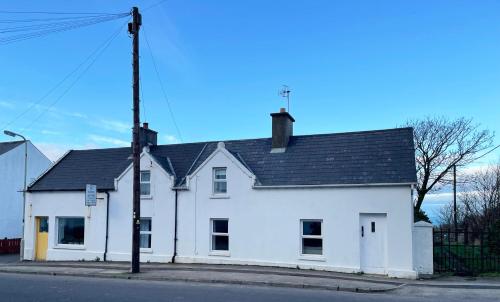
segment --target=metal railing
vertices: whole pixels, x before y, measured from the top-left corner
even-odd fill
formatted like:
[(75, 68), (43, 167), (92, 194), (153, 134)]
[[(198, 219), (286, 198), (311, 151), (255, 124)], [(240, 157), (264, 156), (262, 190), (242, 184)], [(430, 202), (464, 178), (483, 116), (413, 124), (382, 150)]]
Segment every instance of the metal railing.
[(500, 235), (492, 232), (482, 231), (470, 231), (466, 229), (434, 229), (433, 234), (434, 272), (439, 273), (443, 273), (450, 272), (459, 275), (469, 276), (483, 273), (500, 272)]

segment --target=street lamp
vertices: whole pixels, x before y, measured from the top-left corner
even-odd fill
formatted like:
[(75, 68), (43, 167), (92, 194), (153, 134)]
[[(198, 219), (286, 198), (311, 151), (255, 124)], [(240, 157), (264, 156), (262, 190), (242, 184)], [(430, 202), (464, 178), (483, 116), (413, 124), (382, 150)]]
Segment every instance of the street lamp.
[(23, 139), (25, 148), (24, 149), (24, 175), (23, 196), (23, 207), (22, 228), (22, 233), (20, 249), (20, 260), (22, 261), (24, 257), (24, 242), (25, 220), (25, 211), (26, 197), (26, 193), (27, 187), (26, 189), (27, 177), (27, 142), (26, 138), (22, 135), (8, 130), (4, 130), (4, 134), (13, 137), (19, 137)]

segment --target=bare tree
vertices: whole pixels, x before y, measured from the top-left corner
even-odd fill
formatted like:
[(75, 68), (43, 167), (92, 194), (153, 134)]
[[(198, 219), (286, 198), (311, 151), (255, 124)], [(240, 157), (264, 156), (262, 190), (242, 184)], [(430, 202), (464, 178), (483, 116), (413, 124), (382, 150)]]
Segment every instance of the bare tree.
[(475, 172), (469, 178), (465, 186), (465, 190), (460, 196), (460, 202), (463, 206), (463, 215), (465, 215), (465, 221), (472, 229), (477, 231), (490, 229), (500, 217), (500, 163), (494, 165), (490, 165), (487, 169)]
[(487, 130), (480, 130), (478, 125), (473, 123), (471, 119), (461, 118), (452, 121), (442, 117), (440, 118), (428, 118), (421, 120), (412, 120), (407, 122), (406, 126), (413, 127), (414, 131), (414, 142), (416, 150), (416, 160), (418, 181), (417, 186), (417, 198), (415, 204), (415, 212), (419, 211), (426, 195), (430, 191), (438, 189), (439, 185), (443, 183), (444, 177), (454, 165), (459, 166), (464, 166), (474, 161), (477, 157), (479, 153), (491, 147), (494, 134)]

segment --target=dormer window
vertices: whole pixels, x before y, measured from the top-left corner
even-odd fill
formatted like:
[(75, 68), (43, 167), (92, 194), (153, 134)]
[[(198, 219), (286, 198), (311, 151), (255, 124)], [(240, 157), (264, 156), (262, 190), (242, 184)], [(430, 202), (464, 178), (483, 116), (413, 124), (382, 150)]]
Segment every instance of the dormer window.
[(227, 192), (227, 185), (226, 170), (228, 170), (224, 167), (219, 167), (217, 168), (213, 168), (213, 194), (226, 194)]
[(150, 171), (141, 171), (140, 174), (140, 192), (141, 196), (150, 196), (151, 194), (151, 175)]

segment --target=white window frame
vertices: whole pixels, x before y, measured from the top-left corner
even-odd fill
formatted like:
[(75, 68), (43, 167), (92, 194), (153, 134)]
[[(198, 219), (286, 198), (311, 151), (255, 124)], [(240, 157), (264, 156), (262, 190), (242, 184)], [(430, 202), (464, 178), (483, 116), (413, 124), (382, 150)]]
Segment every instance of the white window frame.
[[(323, 233), (324, 235), (323, 220), (321, 219), (301, 219), (300, 222), (300, 256), (305, 259), (308, 260), (324, 260), (324, 238)], [(321, 239), (322, 245), (321, 254), (305, 254), (304, 251), (304, 246), (303, 239)], [(304, 235), (304, 222), (319, 222), (321, 225), (321, 235)]]
[[(54, 248), (59, 249), (74, 249), (81, 250), (85, 249), (86, 239), (87, 226), (86, 225), (86, 220), (84, 216), (56, 216), (55, 219), (55, 241)], [(83, 244), (65, 244), (59, 243), (59, 227), (60, 219), (70, 219), (72, 218), (83, 219), (84, 223), (84, 237)]]
[(152, 231), (153, 227), (152, 222), (152, 217), (141, 217), (140, 220), (149, 220), (150, 222), (151, 229), (150, 231), (146, 231), (140, 230), (140, 235), (149, 235), (151, 239), (151, 247), (147, 248), (144, 248), (140, 247), (140, 252), (150, 252), (148, 253), (152, 252), (152, 236), (153, 232)]
[[(227, 194), (228, 189), (227, 182), (227, 167), (214, 167), (212, 170), (212, 194), (215, 196), (226, 196)], [(215, 187), (216, 189), (216, 183), (222, 183), (222, 182), (226, 183), (226, 192), (216, 192)], [(225, 172), (225, 179), (216, 179), (216, 171), (218, 170), (224, 170)]]
[[(230, 241), (229, 230), (229, 219), (227, 218), (211, 218), (210, 221), (210, 251), (209, 255), (220, 256), (230, 256), (230, 246), (229, 239)], [(215, 250), (214, 247), (214, 236), (223, 236), (228, 237), (228, 250)], [(227, 226), (228, 230), (227, 233), (214, 232), (214, 222), (217, 221), (227, 221)]]
[[(142, 184), (149, 184), (149, 194), (145, 195), (142, 194), (142, 192), (139, 193), (141, 193), (140, 196), (142, 198), (151, 198), (152, 188), (152, 174), (150, 170), (141, 170), (140, 173), (140, 186), (141, 188)], [(144, 173), (147, 172), (149, 173), (149, 181), (143, 181), (142, 178), (142, 173)], [(139, 189), (140, 191), (142, 191), (140, 187)]]

